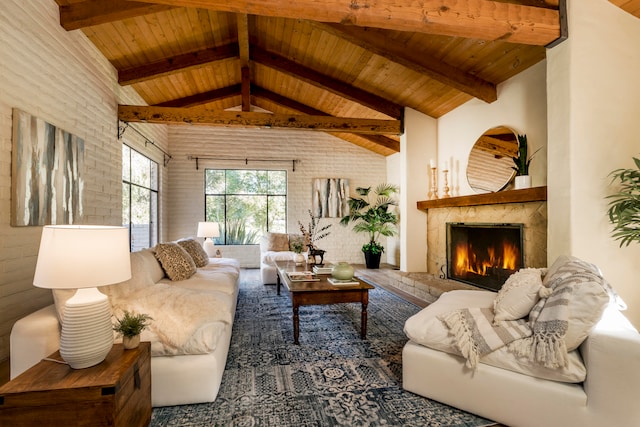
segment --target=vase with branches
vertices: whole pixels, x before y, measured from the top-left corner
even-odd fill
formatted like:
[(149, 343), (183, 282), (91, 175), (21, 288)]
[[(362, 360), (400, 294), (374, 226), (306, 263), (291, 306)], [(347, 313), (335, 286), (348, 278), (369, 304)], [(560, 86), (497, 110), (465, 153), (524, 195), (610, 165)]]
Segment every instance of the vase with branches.
[(328, 224), (320, 228), (320, 218), (314, 217), (312, 211), (308, 210), (310, 220), (307, 227), (304, 226), (301, 221), (298, 221), (299, 227), (305, 241), (310, 250), (317, 249), (316, 242), (331, 234), (328, 230), (333, 224)]

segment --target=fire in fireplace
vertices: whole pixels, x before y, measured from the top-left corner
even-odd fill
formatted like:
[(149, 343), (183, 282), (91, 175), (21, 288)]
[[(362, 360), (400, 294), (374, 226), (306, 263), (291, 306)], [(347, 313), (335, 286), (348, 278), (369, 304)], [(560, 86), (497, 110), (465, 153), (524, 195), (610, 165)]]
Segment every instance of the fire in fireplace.
[(463, 282), (494, 291), (498, 291), (510, 275), (524, 266), (523, 246), (523, 224), (451, 223), (447, 223), (447, 266), (448, 278)]

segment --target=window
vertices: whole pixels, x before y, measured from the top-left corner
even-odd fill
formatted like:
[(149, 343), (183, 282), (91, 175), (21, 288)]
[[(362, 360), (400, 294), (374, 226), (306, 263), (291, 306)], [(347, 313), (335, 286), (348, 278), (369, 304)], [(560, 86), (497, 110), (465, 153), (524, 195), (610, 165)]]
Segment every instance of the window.
[(158, 240), (158, 164), (131, 148), (123, 144), (123, 225), (129, 228), (130, 246), (131, 251), (136, 251), (154, 246)]
[(216, 239), (216, 244), (231, 245), (241, 245), (258, 244), (261, 236), (268, 232), (286, 232), (286, 199), (287, 177), (286, 171), (248, 170), (233, 170), (205, 169), (205, 220), (220, 223), (220, 237)]

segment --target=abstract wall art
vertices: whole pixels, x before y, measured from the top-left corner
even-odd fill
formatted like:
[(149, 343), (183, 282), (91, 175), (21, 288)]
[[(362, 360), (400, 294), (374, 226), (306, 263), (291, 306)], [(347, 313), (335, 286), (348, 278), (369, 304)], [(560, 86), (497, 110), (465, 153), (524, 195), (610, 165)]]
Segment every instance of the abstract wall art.
[(324, 179), (313, 179), (312, 204), (312, 210), (314, 217), (322, 218), (323, 217), (342, 217), (349, 214), (349, 208), (348, 204), (349, 194), (349, 179), (334, 178)]
[(12, 182), (11, 226), (31, 226), (79, 223), (83, 214), (83, 198), (84, 140), (73, 135), (23, 111), (13, 108)]

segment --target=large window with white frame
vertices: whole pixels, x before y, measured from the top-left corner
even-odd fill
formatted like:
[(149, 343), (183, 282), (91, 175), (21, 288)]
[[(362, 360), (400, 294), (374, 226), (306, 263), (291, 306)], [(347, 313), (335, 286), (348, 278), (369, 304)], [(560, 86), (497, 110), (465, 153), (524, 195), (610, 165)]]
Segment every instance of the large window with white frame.
[(245, 170), (205, 169), (205, 220), (219, 223), (221, 236), (215, 239), (216, 244), (225, 245), (245, 245), (258, 244), (261, 237), (267, 232), (286, 232), (287, 171), (279, 170)]
[(132, 252), (152, 247), (158, 243), (158, 180), (159, 174), (158, 163), (152, 160), (123, 143), (122, 150), (123, 190), (123, 225), (129, 228), (130, 248)]

